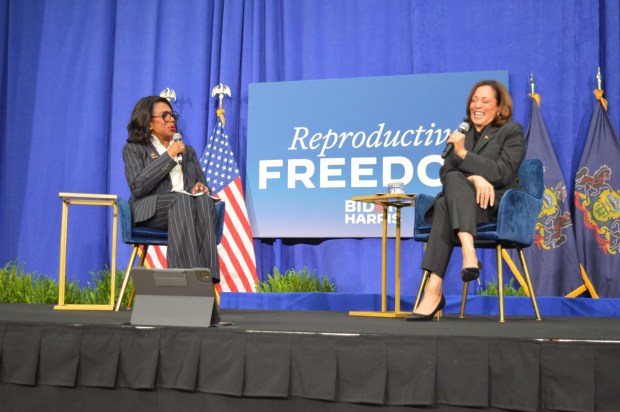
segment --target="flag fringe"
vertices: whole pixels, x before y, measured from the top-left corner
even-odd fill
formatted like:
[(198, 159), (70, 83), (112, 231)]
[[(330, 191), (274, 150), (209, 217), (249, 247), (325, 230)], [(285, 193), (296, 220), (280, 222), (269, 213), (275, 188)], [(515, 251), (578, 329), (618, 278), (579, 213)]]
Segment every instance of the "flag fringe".
[(603, 98), (604, 90), (602, 89), (595, 89), (594, 92), (596, 99), (600, 101), (604, 109), (607, 111), (608, 105), (608, 104), (607, 100)]
[(217, 116), (220, 120), (222, 124), (222, 126), (225, 126), (225, 121), (224, 112), (225, 112), (223, 108), (221, 108), (221, 107), (217, 109), (216, 114)]

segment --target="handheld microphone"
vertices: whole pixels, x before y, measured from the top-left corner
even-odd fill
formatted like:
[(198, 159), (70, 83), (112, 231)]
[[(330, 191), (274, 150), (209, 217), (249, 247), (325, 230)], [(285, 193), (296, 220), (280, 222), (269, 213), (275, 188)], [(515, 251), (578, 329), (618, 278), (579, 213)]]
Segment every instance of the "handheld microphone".
[[(179, 133), (175, 133), (173, 136), (173, 141), (176, 142), (181, 141), (182, 139), (182, 135)], [(177, 156), (177, 160), (179, 163), (183, 162), (183, 158), (182, 154), (179, 153)]]
[[(469, 130), (470, 126), (468, 122), (464, 122), (460, 123), (456, 131), (454, 132), (458, 133), (462, 133), (465, 134)], [(453, 149), (454, 147), (453, 143), (448, 143), (445, 148), (442, 154), (441, 155), (442, 159), (445, 159)]]

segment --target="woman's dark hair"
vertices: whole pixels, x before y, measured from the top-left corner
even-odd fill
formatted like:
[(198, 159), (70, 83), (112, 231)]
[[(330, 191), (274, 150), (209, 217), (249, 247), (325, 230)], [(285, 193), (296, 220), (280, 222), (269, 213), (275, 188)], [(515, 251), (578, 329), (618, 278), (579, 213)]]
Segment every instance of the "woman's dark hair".
[(470, 105), (474, 94), (477, 89), (482, 86), (491, 86), (494, 90), (498, 108), (498, 114), (491, 123), (497, 126), (502, 126), (512, 119), (513, 111), (512, 100), (507, 90), (501, 83), (494, 80), (482, 80), (474, 85), (471, 90), (467, 101), (466, 110), (466, 121), (471, 123)]
[(168, 100), (159, 96), (148, 96), (139, 100), (136, 104), (132, 112), (130, 120), (127, 128), (129, 136), (127, 142), (131, 143), (146, 144), (149, 142), (151, 133), (150, 124), (153, 108), (156, 103), (162, 102), (169, 106), (172, 112), (172, 106)]

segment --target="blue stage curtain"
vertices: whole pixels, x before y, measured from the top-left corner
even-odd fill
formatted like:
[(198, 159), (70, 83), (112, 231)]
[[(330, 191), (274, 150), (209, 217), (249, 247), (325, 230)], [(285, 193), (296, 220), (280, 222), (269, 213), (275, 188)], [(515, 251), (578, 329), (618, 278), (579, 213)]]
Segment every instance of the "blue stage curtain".
[[(161, 0), (0, 0), (0, 134), (0, 209), (2, 217), (0, 264), (16, 259), (26, 264), (26, 270), (57, 276), (61, 209), (58, 192), (112, 193), (128, 197), (121, 155), (131, 110), (138, 98), (172, 88), (177, 94), (175, 109), (182, 115), (179, 125), (186, 139), (200, 154), (215, 123), (215, 100), (210, 97), (211, 88), (220, 82), (230, 85), (234, 98), (225, 104), (228, 133), (243, 176), (246, 167), (248, 84), (260, 82), (508, 69), (516, 120), (525, 125), (529, 120), (529, 76), (533, 72), (544, 104), (548, 129), (566, 181), (572, 182), (593, 108), (592, 89), (596, 87), (595, 71), (600, 64), (610, 105), (609, 114), (616, 129), (620, 118), (619, 39), (620, 8), (616, 0), (579, 1), (548, 0), (500, 1), (396, 0), (385, 2), (366, 0), (226, 0), (173, 2)], [(379, 292), (380, 243), (377, 239), (255, 240), (259, 278), (264, 278), (277, 265), (280, 271), (305, 267), (334, 278), (340, 292)], [(111, 213), (106, 209), (80, 206), (70, 210), (68, 273), (80, 280), (109, 263)], [(420, 277), (421, 246), (408, 240), (403, 243), (403, 294), (414, 294)], [(130, 248), (120, 245), (117, 266), (124, 269)], [(457, 276), (451, 276), (445, 292), (458, 293), (460, 286)], [(486, 267), (493, 267), (493, 257), (485, 255)], [(381, 96), (377, 96), (377, 110), (381, 110)], [(484, 271), (488, 281), (493, 270)], [(251, 136), (268, 141), (269, 136)], [(451, 266), (458, 268), (460, 257)]]

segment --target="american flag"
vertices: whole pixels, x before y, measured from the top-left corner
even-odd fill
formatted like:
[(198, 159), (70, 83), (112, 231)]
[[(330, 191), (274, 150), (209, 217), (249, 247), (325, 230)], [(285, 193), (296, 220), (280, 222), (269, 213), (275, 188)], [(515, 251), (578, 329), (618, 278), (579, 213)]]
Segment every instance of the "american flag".
[[(166, 258), (167, 254), (167, 246), (160, 246), (154, 245), (147, 248), (147, 254), (145, 260), (145, 266), (149, 268), (167, 268), (167, 262)], [(142, 253), (143, 247), (140, 247), (140, 256)]]
[(226, 210), (222, 240), (218, 248), (220, 263), (220, 282), (219, 287), (221, 291), (246, 292), (255, 291), (255, 285), (257, 281), (256, 266), (253, 243), (239, 170), (229, 143), (229, 139), (223, 126), (223, 114), (218, 119), (213, 132), (209, 138), (200, 162), (212, 195), (226, 202)]
[[(246, 292), (255, 291), (255, 285), (257, 281), (256, 267), (252, 236), (245, 204), (244, 195), (238, 168), (229, 144), (229, 140), (220, 117), (218, 119), (214, 131), (209, 138), (200, 162), (212, 195), (226, 202), (226, 208), (222, 240), (218, 248), (220, 263), (220, 282), (216, 287), (219, 291)], [(166, 268), (166, 247), (150, 246), (147, 251), (146, 264), (152, 268)]]

